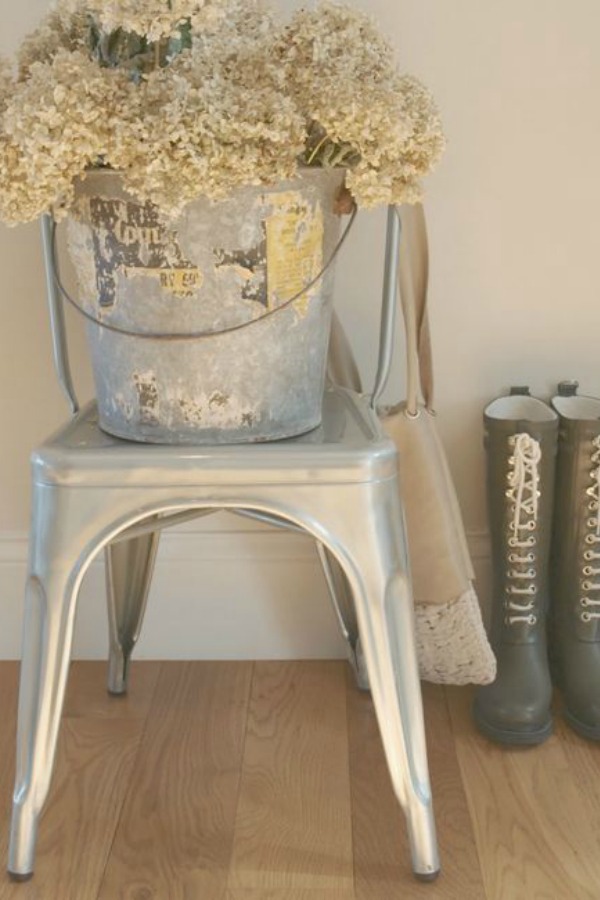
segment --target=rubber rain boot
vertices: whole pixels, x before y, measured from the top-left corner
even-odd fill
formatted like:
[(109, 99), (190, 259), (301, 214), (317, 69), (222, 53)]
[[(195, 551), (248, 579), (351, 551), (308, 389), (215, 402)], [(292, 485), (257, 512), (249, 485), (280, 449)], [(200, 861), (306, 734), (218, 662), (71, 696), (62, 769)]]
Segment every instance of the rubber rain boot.
[(552, 405), (559, 416), (559, 432), (551, 570), (551, 609), (549, 623), (549, 649), (552, 675), (563, 696), (565, 717), (570, 726), (586, 739), (600, 741), (600, 399), (577, 395), (577, 382), (561, 382), (558, 386), (558, 395), (552, 399)]
[(546, 616), (548, 605), (548, 568), (551, 533), (558, 417), (547, 404), (529, 395), (529, 388), (511, 388), (511, 394), (491, 402), (484, 411), (485, 439), (487, 455), (487, 485), (493, 568), (491, 643), (497, 659), (497, 677), (492, 684), (479, 688), (475, 697), (473, 714), (476, 725), (487, 738), (503, 744), (525, 745), (542, 743), (552, 732), (552, 721), (550, 711), (552, 688), (547, 657)]

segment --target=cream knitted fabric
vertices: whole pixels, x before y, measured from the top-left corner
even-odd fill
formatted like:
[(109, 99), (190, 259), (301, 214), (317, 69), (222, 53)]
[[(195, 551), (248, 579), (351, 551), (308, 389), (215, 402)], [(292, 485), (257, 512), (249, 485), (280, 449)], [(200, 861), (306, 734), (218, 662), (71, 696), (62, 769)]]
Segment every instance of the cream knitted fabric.
[(417, 651), (421, 679), (436, 683), (466, 684), (471, 682), (485, 684), (492, 682), (496, 675), (496, 660), (488, 642), (482, 622), (478, 600), (474, 590), (470, 588), (456, 600), (441, 604), (421, 604), (415, 606)]

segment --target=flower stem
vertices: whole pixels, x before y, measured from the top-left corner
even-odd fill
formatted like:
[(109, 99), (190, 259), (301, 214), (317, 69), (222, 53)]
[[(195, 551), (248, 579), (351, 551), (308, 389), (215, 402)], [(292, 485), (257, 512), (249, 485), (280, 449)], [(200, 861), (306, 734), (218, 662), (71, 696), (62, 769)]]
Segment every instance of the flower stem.
[(318, 143), (311, 153), (307, 161), (307, 165), (311, 165), (317, 155), (319, 151), (322, 147), (328, 140), (328, 136), (326, 134)]

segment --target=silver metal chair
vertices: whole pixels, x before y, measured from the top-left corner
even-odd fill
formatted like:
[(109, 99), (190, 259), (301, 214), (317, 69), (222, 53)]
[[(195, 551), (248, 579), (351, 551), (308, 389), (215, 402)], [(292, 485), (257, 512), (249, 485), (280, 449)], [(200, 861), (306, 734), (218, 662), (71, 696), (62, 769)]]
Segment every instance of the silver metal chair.
[[(32, 459), (33, 501), (18, 723), (17, 769), (8, 864), (10, 876), (23, 881), (33, 874), (38, 819), (49, 790), (69, 664), (78, 593), (85, 572), (101, 549), (106, 553), (110, 634), (109, 691), (118, 694), (126, 691), (129, 662), (140, 628), (161, 530), (185, 519), (223, 509), (307, 532), (315, 538), (354, 667), (363, 682), (368, 678), (394, 789), (406, 815), (414, 875), (427, 880), (435, 878), (439, 865), (427, 760), (402, 512), (398, 495), (397, 456), (393, 443), (381, 430), (374, 409), (388, 376), (391, 357), (400, 220), (396, 210), (390, 207), (378, 377), (371, 398), (330, 387), (324, 393), (322, 426), (302, 437), (265, 444), (185, 447), (134, 444), (115, 439), (100, 431), (93, 403), (79, 411), (70, 373), (62, 309), (56, 286), (50, 220), (42, 222), (56, 371), (74, 412), (71, 421), (34, 452)], [(358, 632), (364, 664), (357, 658)]]

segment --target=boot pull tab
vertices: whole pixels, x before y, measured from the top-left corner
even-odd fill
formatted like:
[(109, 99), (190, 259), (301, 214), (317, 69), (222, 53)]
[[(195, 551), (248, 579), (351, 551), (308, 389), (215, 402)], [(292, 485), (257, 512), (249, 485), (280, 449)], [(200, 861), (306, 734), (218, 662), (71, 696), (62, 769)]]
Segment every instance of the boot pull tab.
[(572, 397), (577, 395), (579, 384), (576, 380), (565, 380), (558, 383), (557, 387), (558, 395), (561, 397)]
[(510, 386), (510, 396), (530, 396), (530, 390), (529, 386)]

